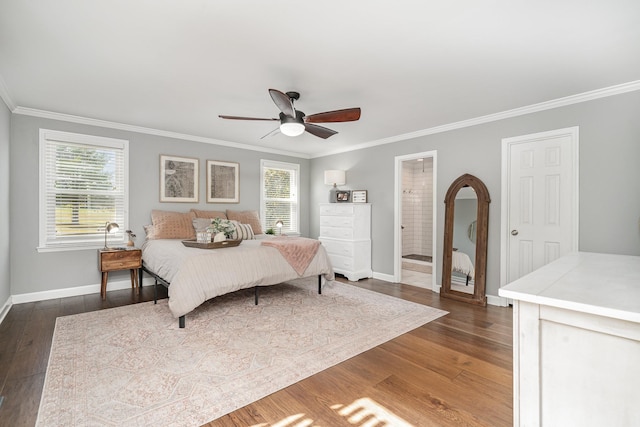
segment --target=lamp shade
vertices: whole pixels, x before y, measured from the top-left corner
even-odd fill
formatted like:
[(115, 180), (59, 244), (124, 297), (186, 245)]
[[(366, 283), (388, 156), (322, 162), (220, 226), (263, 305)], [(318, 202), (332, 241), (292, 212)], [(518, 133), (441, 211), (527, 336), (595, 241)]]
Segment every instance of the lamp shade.
[(105, 242), (104, 249), (108, 249), (107, 240), (107, 234), (110, 233), (114, 233), (118, 231), (119, 230), (119, 226), (117, 223), (113, 222), (106, 222), (105, 225)]
[(344, 185), (346, 182), (346, 172), (343, 170), (325, 170), (324, 173), (324, 181), (325, 185)]

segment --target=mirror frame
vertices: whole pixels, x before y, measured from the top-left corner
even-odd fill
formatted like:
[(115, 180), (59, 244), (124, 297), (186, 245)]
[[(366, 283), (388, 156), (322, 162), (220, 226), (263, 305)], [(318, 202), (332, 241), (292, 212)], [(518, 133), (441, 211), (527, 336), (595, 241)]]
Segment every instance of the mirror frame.
[[(464, 174), (455, 180), (448, 189), (445, 198), (445, 218), (442, 279), (441, 297), (448, 298), (479, 305), (486, 306), (486, 273), (488, 229), (488, 218), (490, 198), (487, 188), (479, 178), (469, 174)], [(477, 213), (476, 244), (474, 288), (473, 294), (451, 290), (453, 240), (455, 201), (456, 196), (459, 190), (467, 186), (471, 187), (475, 191), (477, 198)]]

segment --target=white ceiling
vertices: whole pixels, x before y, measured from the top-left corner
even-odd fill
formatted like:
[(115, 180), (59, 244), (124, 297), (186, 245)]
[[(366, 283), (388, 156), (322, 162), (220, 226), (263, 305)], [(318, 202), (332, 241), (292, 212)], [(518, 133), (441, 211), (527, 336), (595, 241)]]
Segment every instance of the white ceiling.
[[(465, 0), (325, 1), (261, 0), (112, 0), (108, 1), (62, 0), (37, 1), (1, 0), (0, 5), (0, 94), (10, 108), (35, 109), (296, 153), (312, 157), (431, 128), (616, 85), (640, 80), (640, 1), (636, 0)], [(325, 125), (340, 132), (326, 141), (307, 134), (293, 138), (282, 135), (259, 139), (277, 126), (277, 122), (228, 121), (217, 118), (219, 114), (277, 118), (278, 110), (267, 93), (269, 88), (302, 93), (296, 107), (308, 114), (343, 108), (362, 107), (362, 118), (357, 122)]]

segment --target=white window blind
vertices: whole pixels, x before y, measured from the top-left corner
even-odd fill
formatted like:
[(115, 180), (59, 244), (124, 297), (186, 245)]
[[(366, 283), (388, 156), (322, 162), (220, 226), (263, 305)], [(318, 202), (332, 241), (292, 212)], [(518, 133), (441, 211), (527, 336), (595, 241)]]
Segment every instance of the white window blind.
[(299, 196), (298, 192), (299, 182), (299, 165), (290, 163), (261, 160), (262, 187), (261, 196), (261, 221), (265, 229), (273, 228), (277, 232), (276, 222), (279, 220), (283, 221), (282, 233), (299, 233)]
[(109, 221), (119, 224), (119, 231), (108, 235), (110, 245), (124, 242), (124, 234), (128, 224), (128, 141), (41, 129), (40, 136), (40, 240), (39, 249), (100, 247), (104, 245), (105, 226)]

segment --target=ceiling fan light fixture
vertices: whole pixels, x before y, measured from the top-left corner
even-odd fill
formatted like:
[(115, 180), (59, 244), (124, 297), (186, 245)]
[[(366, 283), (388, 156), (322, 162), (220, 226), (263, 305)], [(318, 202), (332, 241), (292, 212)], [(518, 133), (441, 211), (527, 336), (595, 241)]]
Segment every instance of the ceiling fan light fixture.
[(280, 125), (280, 130), (284, 135), (293, 137), (301, 135), (305, 130), (304, 124), (296, 122), (285, 122)]

